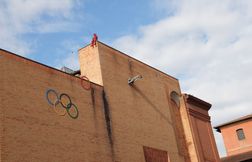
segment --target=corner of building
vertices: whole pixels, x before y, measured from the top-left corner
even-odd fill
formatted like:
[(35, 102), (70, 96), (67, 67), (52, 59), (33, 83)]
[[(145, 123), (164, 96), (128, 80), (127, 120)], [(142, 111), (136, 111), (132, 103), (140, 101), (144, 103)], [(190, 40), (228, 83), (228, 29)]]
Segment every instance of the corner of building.
[(189, 142), (193, 142), (194, 147), (196, 151), (191, 151), (192, 157), (197, 156), (200, 162), (201, 161), (220, 161), (220, 159), (214, 137), (211, 124), (210, 117), (208, 113), (211, 107), (211, 104), (204, 101), (198, 98), (188, 94), (183, 94), (184, 102), (185, 109), (187, 110), (187, 121), (184, 123), (191, 125), (187, 128), (185, 128), (185, 130), (189, 128), (191, 129), (191, 134), (187, 134)]
[(99, 49), (99, 43), (98, 41), (96, 45), (92, 47), (93, 46), (88, 45), (78, 50), (79, 58), (79, 60), (81, 77), (87, 77), (90, 81), (100, 85), (103, 85), (102, 75), (101, 68), (99, 52), (98, 47)]

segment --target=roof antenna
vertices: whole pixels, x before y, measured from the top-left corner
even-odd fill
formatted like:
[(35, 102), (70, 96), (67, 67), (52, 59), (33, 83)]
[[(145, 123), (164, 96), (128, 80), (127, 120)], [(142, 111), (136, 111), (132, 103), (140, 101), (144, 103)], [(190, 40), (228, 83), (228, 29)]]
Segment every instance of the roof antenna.
[(133, 85), (135, 81), (136, 81), (143, 78), (141, 75), (136, 75), (138, 76), (135, 76), (131, 78), (128, 79), (128, 83), (129, 85)]
[(89, 46), (93, 47), (97, 46), (98, 37), (96, 33), (94, 33), (93, 36), (91, 43), (91, 45)]

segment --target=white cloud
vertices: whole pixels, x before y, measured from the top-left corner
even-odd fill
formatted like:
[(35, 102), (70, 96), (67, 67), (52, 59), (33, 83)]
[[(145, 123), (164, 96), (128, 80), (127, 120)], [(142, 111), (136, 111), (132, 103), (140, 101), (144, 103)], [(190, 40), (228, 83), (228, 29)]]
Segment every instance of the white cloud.
[[(212, 110), (210, 112), (212, 119), (213, 125), (219, 124), (237, 117), (251, 113), (252, 101), (249, 96), (252, 96), (252, 75), (250, 74), (252, 69), (252, 50), (251, 46), (252, 38), (252, 1), (248, 0), (225, 0), (221, 1), (217, 0), (203, 0), (179, 1), (179, 3), (173, 3), (172, 7), (167, 3), (163, 3), (159, 0), (155, 0), (156, 6), (162, 6), (160, 8), (175, 11), (171, 14), (167, 10), (167, 17), (153, 24), (141, 27), (136, 35), (126, 35), (118, 39), (113, 43), (115, 47), (149, 64), (177, 77), (180, 81), (183, 91), (194, 95), (208, 101), (213, 104)], [(216, 135), (217, 139), (217, 144), (221, 155), (223, 156), (225, 151), (219, 135)]]
[(72, 15), (72, 11), (74, 4), (78, 2), (75, 0), (0, 0), (0, 24), (1, 28), (0, 33), (0, 44), (2, 48), (18, 53), (22, 55), (26, 54), (31, 53), (31, 46), (32, 42), (26, 42), (22, 39), (22, 35), (27, 33), (38, 32), (56, 32), (68, 30), (73, 30), (71, 25)]

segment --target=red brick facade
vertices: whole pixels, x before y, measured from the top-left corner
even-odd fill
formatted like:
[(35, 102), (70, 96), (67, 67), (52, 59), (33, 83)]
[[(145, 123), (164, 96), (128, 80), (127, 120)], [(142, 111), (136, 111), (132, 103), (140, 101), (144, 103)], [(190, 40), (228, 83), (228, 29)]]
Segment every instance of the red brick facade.
[(252, 160), (252, 128), (252, 115), (248, 115), (243, 117), (242, 117), (232, 121), (220, 125), (215, 127), (219, 133), (220, 132), (222, 134), (227, 153), (227, 157), (223, 158), (226, 161), (232, 161), (232, 159), (236, 159), (238, 161), (239, 158), (242, 159), (246, 157), (250, 160)]

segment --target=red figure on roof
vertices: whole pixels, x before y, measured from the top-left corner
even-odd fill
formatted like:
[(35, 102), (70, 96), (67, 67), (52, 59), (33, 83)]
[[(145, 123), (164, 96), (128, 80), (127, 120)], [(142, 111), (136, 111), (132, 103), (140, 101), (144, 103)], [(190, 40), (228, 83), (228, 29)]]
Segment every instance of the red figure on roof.
[(90, 47), (91, 46), (92, 47), (96, 46), (97, 41), (98, 39), (98, 35), (97, 37), (96, 33), (94, 33), (93, 36), (91, 43)]

